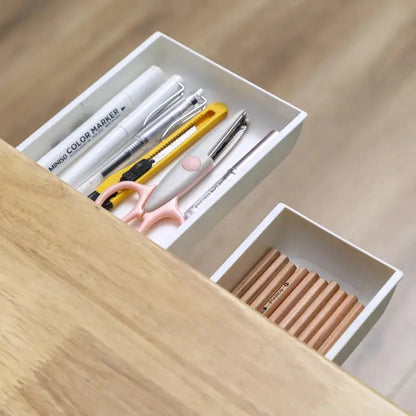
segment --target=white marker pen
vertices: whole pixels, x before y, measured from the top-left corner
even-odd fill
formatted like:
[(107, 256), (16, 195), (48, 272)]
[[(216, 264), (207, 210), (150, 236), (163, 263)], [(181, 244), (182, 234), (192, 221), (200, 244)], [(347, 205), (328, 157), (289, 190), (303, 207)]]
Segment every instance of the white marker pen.
[(156, 88), (163, 82), (163, 71), (156, 66), (152, 66), (112, 98), (92, 116), (59, 143), (38, 161), (37, 163), (51, 172), (55, 174), (60, 172), (89, 147), (95, 143), (117, 123), (129, 114), (136, 105), (147, 97)]
[(121, 121), (102, 139), (97, 143), (87, 152), (80, 157), (59, 175), (62, 180), (75, 187), (79, 186), (101, 167), (122, 148), (131, 137), (142, 129), (147, 116), (170, 98), (175, 96), (178, 97), (183, 93), (182, 79), (179, 75), (174, 75), (165, 82), (126, 117)]

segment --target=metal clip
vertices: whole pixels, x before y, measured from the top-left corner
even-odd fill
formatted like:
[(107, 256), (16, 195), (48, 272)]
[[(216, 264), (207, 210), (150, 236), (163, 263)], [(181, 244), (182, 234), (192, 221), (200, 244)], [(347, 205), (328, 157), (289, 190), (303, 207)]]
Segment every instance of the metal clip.
[(146, 127), (150, 122), (154, 120), (171, 105), (172, 105), (182, 98), (181, 97), (184, 95), (185, 86), (181, 83), (178, 83), (179, 89), (178, 91), (173, 94), (153, 110), (150, 112), (146, 118), (143, 123), (143, 127), (142, 128)]
[(162, 135), (161, 139), (165, 138), (172, 129), (176, 126), (184, 123), (190, 119), (195, 115), (204, 109), (207, 103), (207, 99), (203, 96), (201, 95), (197, 98), (201, 100), (196, 107), (192, 108), (189, 112), (185, 113), (167, 127), (167, 128)]
[(215, 164), (219, 163), (229, 152), (231, 150), (247, 129), (249, 122), (246, 111), (243, 110), (239, 112), (232, 124), (218, 141), (208, 153), (209, 157), (214, 160)]

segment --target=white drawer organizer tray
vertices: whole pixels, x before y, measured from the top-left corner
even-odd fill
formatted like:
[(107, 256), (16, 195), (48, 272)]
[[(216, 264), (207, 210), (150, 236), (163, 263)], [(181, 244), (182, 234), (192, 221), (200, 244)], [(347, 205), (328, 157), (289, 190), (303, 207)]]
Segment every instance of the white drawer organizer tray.
[(395, 289), (403, 274), (402, 272), (357, 247), (287, 206), (279, 203), (213, 275), (211, 279), (228, 290), (232, 290), (244, 276), (268, 250), (273, 247), (287, 255), (292, 262), (298, 266), (303, 266), (318, 273), (323, 278), (336, 281), (344, 291), (355, 295), (366, 307), (341, 337), (327, 353), (326, 357), (341, 365), (381, 316), (392, 296)]
[[(218, 189), (195, 214), (179, 227), (169, 223), (158, 224), (148, 235), (153, 241), (189, 262), (188, 248), (195, 244), (227, 213), (288, 155), (299, 136), (306, 113), (236, 75), (161, 33), (155, 33), (125, 58), (17, 147), (32, 160), (37, 160), (52, 148), (130, 82), (152, 65), (157, 65), (169, 76), (176, 74), (182, 76), (187, 91), (203, 88), (209, 103), (224, 102), (228, 107), (230, 116), (245, 108), (252, 123), (244, 137), (226, 159), (197, 186), (180, 200), (180, 207), (183, 212), (264, 136), (272, 130), (276, 130), (274, 137), (258, 155), (257, 160), (252, 160), (235, 176)], [(363, 337), (381, 314), (402, 274), (390, 266), (364, 252), (284, 206), (280, 204), (221, 267), (211, 278), (229, 290), (236, 284), (236, 279), (249, 269), (267, 248), (276, 246), (294, 261), (321, 273), (325, 278), (336, 280), (346, 290), (357, 294), (366, 307), (350, 328), (326, 355), (330, 359), (341, 363)], [(215, 142), (225, 123), (221, 124), (201, 140), (209, 149)], [(129, 209), (133, 202), (128, 200), (114, 211), (119, 216)], [(157, 184), (166, 173), (170, 166), (152, 179), (150, 183)]]
[[(148, 39), (27, 139), (17, 149), (36, 161), (135, 78), (152, 65), (157, 65), (169, 76), (176, 74), (182, 76), (187, 91), (203, 88), (209, 103), (216, 102), (224, 102), (229, 108), (229, 118), (241, 109), (245, 109), (251, 121), (248, 131), (232, 152), (200, 184), (181, 199), (179, 205), (183, 213), (209, 187), (214, 183), (251, 148), (271, 130), (276, 130), (275, 140), (271, 140), (259, 155), (258, 159), (245, 166), (241, 172), (226, 183), (189, 219), (180, 227), (170, 223), (158, 224), (147, 236), (167, 250), (174, 242), (183, 247), (182, 241), (194, 243), (211, 228), (224, 213), (229, 211), (278, 164), (283, 160), (293, 147), (299, 135), (306, 113), (225, 69), (161, 33), (156, 33)], [(201, 140), (209, 149), (215, 143), (226, 122), (219, 125)], [(130, 208), (128, 202), (114, 210), (115, 215), (120, 215)], [(157, 185), (170, 166), (148, 182)]]

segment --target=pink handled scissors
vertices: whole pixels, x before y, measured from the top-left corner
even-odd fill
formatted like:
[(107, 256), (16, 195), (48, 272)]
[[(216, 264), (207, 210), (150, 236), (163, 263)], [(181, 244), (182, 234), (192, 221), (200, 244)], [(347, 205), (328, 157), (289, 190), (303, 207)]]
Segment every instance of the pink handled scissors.
[(139, 197), (137, 203), (130, 212), (121, 219), (124, 222), (129, 223), (136, 219), (142, 220), (136, 228), (137, 231), (145, 233), (155, 224), (163, 219), (174, 219), (180, 226), (185, 220), (185, 218), (178, 208), (178, 197), (174, 198), (153, 211), (147, 212), (145, 206), (156, 186), (157, 185), (145, 185), (130, 181), (122, 181), (108, 188), (103, 192), (100, 195), (95, 202), (101, 206), (110, 196), (119, 191), (128, 189), (137, 193)]
[(122, 181), (108, 188), (97, 198), (96, 203), (101, 206), (110, 196), (119, 191), (128, 189), (138, 194), (138, 202), (128, 214), (121, 219), (128, 224), (137, 218), (141, 223), (136, 227), (137, 231), (144, 233), (160, 221), (164, 219), (174, 219), (178, 225), (184, 224), (185, 218), (180, 211), (178, 205), (179, 198), (189, 191), (215, 167), (235, 145), (247, 129), (248, 121), (245, 111), (241, 111), (231, 125), (208, 153), (200, 150), (200, 146), (183, 157), (166, 175), (158, 185), (146, 185), (130, 181)]

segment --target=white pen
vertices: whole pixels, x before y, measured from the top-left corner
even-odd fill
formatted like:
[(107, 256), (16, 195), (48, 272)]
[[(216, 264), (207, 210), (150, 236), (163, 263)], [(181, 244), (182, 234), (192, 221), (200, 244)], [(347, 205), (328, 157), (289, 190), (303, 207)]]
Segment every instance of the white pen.
[(77, 187), (108, 162), (126, 143), (133, 135), (138, 133), (144, 126), (145, 121), (148, 122), (148, 116), (153, 114), (158, 110), (182, 95), (184, 88), (182, 84), (182, 79), (179, 75), (174, 75), (165, 82), (126, 117), (121, 121), (102, 139), (97, 143), (87, 152), (80, 157), (59, 175), (61, 179), (72, 186)]
[(93, 115), (59, 143), (38, 161), (37, 163), (51, 172), (57, 174), (67, 166), (90, 146), (95, 143), (117, 123), (127, 116), (134, 107), (148, 96), (155, 89), (163, 82), (163, 71), (156, 66), (152, 66), (133, 81), (111, 99)]

